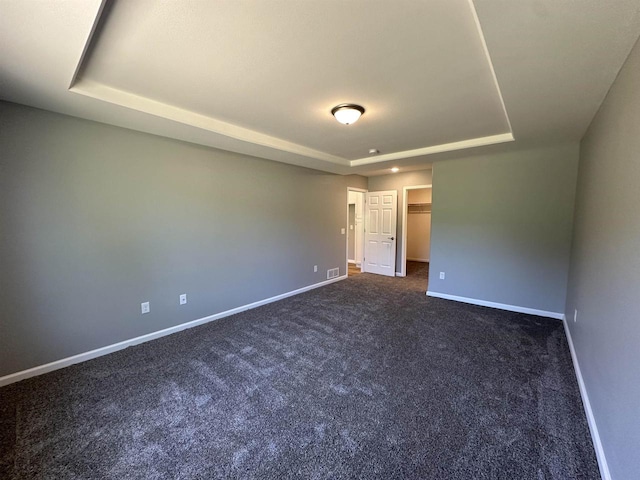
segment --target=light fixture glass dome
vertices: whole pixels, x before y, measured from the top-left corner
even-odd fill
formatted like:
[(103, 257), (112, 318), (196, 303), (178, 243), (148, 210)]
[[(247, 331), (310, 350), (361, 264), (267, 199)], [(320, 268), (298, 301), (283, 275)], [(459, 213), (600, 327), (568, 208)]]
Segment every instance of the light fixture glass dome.
[(363, 107), (358, 105), (352, 104), (340, 104), (333, 108), (330, 112), (333, 114), (337, 121), (343, 124), (348, 125), (356, 122), (365, 111)]

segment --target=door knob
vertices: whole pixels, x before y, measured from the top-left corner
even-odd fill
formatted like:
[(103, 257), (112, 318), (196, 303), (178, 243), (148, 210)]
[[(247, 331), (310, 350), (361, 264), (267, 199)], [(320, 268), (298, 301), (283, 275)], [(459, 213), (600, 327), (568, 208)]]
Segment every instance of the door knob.
[(394, 237), (389, 237), (390, 240), (394, 240)]

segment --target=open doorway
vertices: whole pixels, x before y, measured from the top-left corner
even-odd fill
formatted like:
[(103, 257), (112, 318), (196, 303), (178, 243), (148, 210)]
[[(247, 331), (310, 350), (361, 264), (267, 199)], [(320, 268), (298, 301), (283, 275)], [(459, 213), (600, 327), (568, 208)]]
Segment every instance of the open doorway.
[(364, 197), (366, 190), (348, 187), (347, 212), (347, 271), (349, 276), (357, 275), (362, 272), (362, 267), (364, 247)]
[(401, 276), (410, 275), (423, 277), (428, 282), (428, 274), (430, 255), (431, 225), (432, 190), (431, 185), (417, 185), (403, 188), (403, 219), (402, 232), (403, 244), (401, 260)]

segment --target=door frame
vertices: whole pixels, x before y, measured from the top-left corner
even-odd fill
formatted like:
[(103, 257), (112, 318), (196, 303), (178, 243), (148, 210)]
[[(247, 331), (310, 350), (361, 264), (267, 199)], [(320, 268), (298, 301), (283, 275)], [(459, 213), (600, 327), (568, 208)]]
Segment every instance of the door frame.
[[(393, 277), (398, 276), (397, 270), (398, 228), (398, 221), (399, 197), (397, 188), (388, 190), (372, 191), (365, 192), (364, 225), (365, 232), (363, 239), (364, 246), (363, 255), (363, 261), (361, 271), (380, 275)], [(384, 198), (390, 194), (393, 198), (393, 215), (390, 216), (393, 224), (393, 233), (384, 234), (384, 215), (378, 218), (379, 231), (374, 235), (394, 235), (383, 240), (391, 240), (394, 248), (394, 252), (392, 257), (393, 268), (388, 269), (389, 273), (384, 271), (385, 267), (380, 267), (379, 258), (374, 258), (375, 263), (367, 262), (366, 258), (371, 258), (366, 255), (367, 249), (372, 243), (369, 236), (375, 233), (370, 232), (371, 227), (371, 195), (381, 196), (379, 203), (376, 203), (377, 209), (381, 209), (381, 213), (384, 213)]]
[[(415, 190), (431, 188), (432, 190), (432, 184), (427, 185), (423, 185), (407, 186), (403, 187), (403, 201), (402, 224), (402, 242), (401, 265), (400, 273), (397, 275), (405, 278), (406, 274), (406, 261), (407, 254), (406, 250), (407, 246), (407, 220), (408, 198), (408, 190)], [(432, 204), (433, 202), (433, 189), (432, 191)]]
[[(364, 194), (368, 192), (368, 190), (354, 187), (347, 187), (346, 204), (346, 225), (345, 248), (345, 275), (348, 275), (348, 270), (349, 266), (348, 257), (349, 231), (349, 191), (351, 191)], [(362, 261), (359, 269), (362, 273), (364, 265)], [(364, 236), (362, 236), (362, 243), (361, 247), (364, 248)], [(355, 235), (355, 229), (354, 232)]]

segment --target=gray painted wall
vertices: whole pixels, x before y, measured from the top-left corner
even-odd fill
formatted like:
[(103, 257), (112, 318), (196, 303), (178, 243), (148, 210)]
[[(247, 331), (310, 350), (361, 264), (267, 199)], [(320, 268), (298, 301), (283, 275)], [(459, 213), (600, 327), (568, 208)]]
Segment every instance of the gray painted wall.
[[(638, 478), (640, 470), (640, 333), (640, 133), (640, 46), (636, 44), (583, 140), (581, 146), (573, 243), (566, 313), (576, 353), (611, 473), (615, 480)], [(573, 323), (574, 309), (578, 310), (578, 321)]]
[[(565, 305), (579, 145), (573, 144), (531, 150), (478, 156), (435, 163), (433, 169), (433, 201), (429, 291), (563, 314)], [(446, 280), (439, 280), (439, 272), (446, 272)]]
[[(0, 104), (0, 376), (149, 333), (326, 280), (326, 269), (336, 267), (345, 275), (345, 238), (339, 230), (346, 226), (347, 186), (366, 188), (365, 177), (344, 177), (221, 151), (7, 103)], [(140, 302), (151, 301), (151, 314), (140, 315)], [(188, 305), (178, 307), (178, 295), (188, 293)]]
[(369, 177), (368, 186), (368, 191), (377, 191), (396, 190), (398, 193), (398, 207), (396, 251), (396, 272), (401, 272), (402, 238), (402, 221), (403, 223), (402, 213), (405, 206), (403, 200), (403, 189), (405, 186), (428, 185), (432, 185), (432, 170), (418, 171), (392, 174), (379, 176)]

